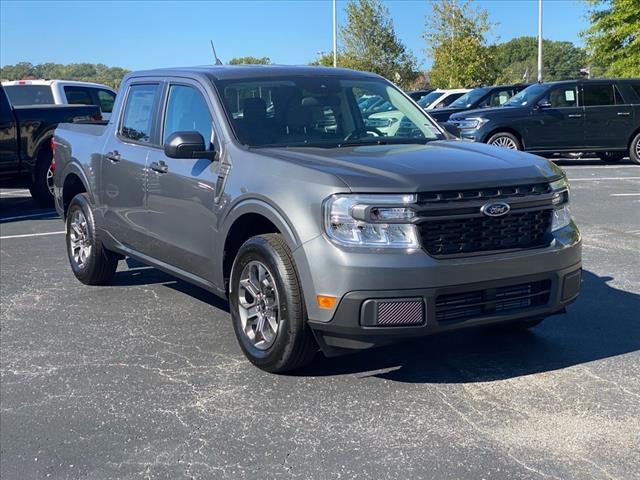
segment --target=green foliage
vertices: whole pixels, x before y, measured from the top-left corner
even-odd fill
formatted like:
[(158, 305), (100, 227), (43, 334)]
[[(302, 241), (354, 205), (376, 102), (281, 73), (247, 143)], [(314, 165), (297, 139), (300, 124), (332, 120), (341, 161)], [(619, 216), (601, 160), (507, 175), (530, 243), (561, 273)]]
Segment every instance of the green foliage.
[(429, 80), (432, 86), (440, 88), (463, 88), (493, 83), (497, 75), (494, 63), (495, 48), (488, 46), (485, 36), (491, 29), (493, 25), (489, 22), (486, 10), (472, 7), (470, 0), (437, 0), (432, 3), (432, 13), (427, 17), (426, 28), (423, 37), (427, 44), (427, 52), (434, 58)]
[(591, 7), (588, 15), (592, 25), (582, 33), (593, 65), (603, 71), (605, 75), (613, 77), (640, 77), (640, 0), (587, 0)]
[(228, 64), (231, 65), (248, 64), (263, 65), (267, 65), (272, 63), (269, 57), (260, 57), (246, 56), (244, 57), (235, 57), (229, 60)]
[[(346, 7), (346, 24), (340, 33), (342, 45), (338, 59), (338, 66), (373, 72), (378, 74), (404, 87), (412, 83), (418, 74), (416, 60), (413, 55), (398, 38), (388, 11), (378, 0), (351, 0)], [(332, 54), (320, 57), (315, 64), (333, 65)]]
[(20, 62), (14, 65), (6, 65), (0, 69), (0, 79), (5, 80), (17, 80), (32, 76), (38, 79), (51, 79), (74, 80), (93, 82), (103, 84), (111, 87), (117, 89), (122, 79), (129, 71), (119, 67), (109, 67), (103, 64), (95, 64), (83, 63), (62, 65), (64, 64), (46, 63), (35, 65), (28, 62)]
[[(498, 74), (495, 83), (514, 83), (526, 81), (537, 81), (537, 49), (538, 41), (536, 37), (522, 36), (495, 46), (495, 64)], [(543, 80), (551, 81), (576, 78), (580, 77), (580, 69), (586, 66), (587, 62), (585, 50), (574, 45), (570, 42), (560, 41), (543, 40)]]

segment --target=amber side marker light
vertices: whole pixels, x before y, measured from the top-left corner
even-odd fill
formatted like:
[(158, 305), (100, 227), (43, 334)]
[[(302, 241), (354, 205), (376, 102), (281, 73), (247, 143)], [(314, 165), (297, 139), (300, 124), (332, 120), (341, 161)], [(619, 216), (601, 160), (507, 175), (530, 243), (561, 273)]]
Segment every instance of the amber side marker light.
[(317, 303), (319, 308), (324, 309), (332, 309), (335, 305), (337, 300), (336, 297), (330, 296), (321, 295), (317, 295)]

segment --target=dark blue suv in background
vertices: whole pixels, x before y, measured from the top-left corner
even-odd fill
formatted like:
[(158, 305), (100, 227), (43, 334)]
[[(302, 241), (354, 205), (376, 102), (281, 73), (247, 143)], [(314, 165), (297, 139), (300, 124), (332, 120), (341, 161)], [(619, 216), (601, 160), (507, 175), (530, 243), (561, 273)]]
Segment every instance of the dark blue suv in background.
[(509, 85), (481, 87), (471, 90), (453, 102), (447, 107), (442, 109), (429, 111), (430, 116), (439, 122), (446, 122), (452, 114), (472, 109), (498, 107), (503, 105), (512, 97), (529, 86), (529, 84), (520, 84), (516, 85)]
[(514, 96), (501, 107), (470, 110), (451, 115), (448, 121), (460, 129), (461, 137), (466, 140), (486, 143), (507, 148), (543, 154), (590, 152), (597, 153), (604, 162), (618, 162), (628, 155), (633, 162), (640, 164), (640, 79), (615, 79), (611, 80), (579, 80), (534, 84)]

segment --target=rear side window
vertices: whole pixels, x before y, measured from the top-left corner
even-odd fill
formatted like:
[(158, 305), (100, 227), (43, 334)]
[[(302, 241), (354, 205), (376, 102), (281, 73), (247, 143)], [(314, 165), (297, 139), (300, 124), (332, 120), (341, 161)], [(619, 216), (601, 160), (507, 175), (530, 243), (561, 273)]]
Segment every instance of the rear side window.
[(583, 87), (584, 106), (599, 106), (614, 105), (616, 104), (614, 94), (613, 86), (611, 84), (591, 85), (586, 83)]
[(51, 89), (51, 87), (47, 85), (10, 85), (4, 87), (7, 95), (11, 104), (14, 106), (42, 105), (55, 103)]
[(102, 112), (107, 113), (112, 113), (113, 107), (115, 100), (115, 94), (109, 91), (98, 89), (97, 92), (97, 96)]
[(205, 145), (210, 145), (212, 138), (212, 118), (207, 104), (204, 98), (199, 91), (192, 87), (180, 85), (172, 85), (170, 88), (165, 115), (164, 124), (163, 145), (171, 134), (180, 131), (197, 131), (202, 135), (205, 141)]
[(91, 97), (90, 92), (88, 88), (71, 86), (65, 86), (64, 90), (67, 101), (68, 104), (87, 105), (91, 105), (94, 103)]
[(443, 100), (436, 104), (434, 108), (438, 109), (440, 108), (444, 108), (448, 106), (457, 99), (464, 95), (464, 91), (463, 93), (456, 93), (449, 95), (443, 99)]
[(640, 98), (640, 83), (633, 83), (632, 82), (631, 87), (635, 92), (639, 100)]
[(141, 84), (131, 86), (128, 92), (125, 109), (120, 131), (120, 135), (127, 139), (140, 142), (149, 143), (151, 139), (151, 131), (153, 115), (153, 107), (159, 88), (158, 84)]

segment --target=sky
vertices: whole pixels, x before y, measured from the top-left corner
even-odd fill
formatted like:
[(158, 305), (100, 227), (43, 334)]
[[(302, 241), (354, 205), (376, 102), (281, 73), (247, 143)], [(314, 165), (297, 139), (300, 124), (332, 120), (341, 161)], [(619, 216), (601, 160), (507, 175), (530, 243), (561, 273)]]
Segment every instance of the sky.
[[(218, 55), (223, 62), (238, 56), (269, 57), (276, 64), (305, 64), (315, 59), (320, 51), (330, 52), (332, 48), (332, 8), (330, 0), (214, 1), (84, 1), (80, 2), (0, 0), (0, 65), (27, 61), (33, 63), (102, 63), (134, 70), (161, 67), (212, 64), (210, 38), (214, 41)], [(473, 2), (488, 11), (490, 21), (498, 24), (491, 33), (491, 40), (505, 41), (521, 35), (537, 35), (537, 0), (478, 0)], [(389, 11), (398, 36), (415, 55), (424, 69), (431, 63), (424, 51), (425, 44), (421, 37), (431, 6), (428, 0), (385, 0), (385, 4)], [(587, 26), (585, 2), (577, 0), (543, 0), (544, 37), (553, 40), (565, 40), (580, 44), (579, 32)], [(338, 23), (343, 23), (346, 1), (337, 1)]]

